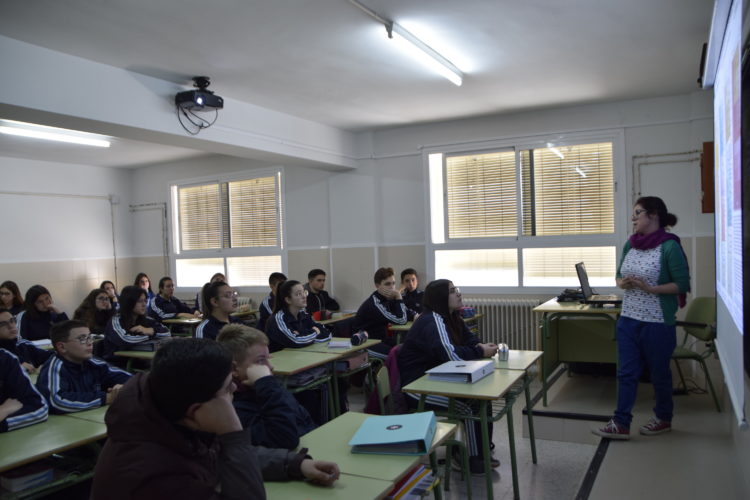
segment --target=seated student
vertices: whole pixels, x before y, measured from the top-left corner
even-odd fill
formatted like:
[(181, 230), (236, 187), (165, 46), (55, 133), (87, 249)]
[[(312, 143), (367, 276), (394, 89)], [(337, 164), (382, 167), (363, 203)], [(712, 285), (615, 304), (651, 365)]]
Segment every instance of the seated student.
[[(194, 309), (201, 311), (204, 315), (206, 312), (204, 309), (204, 303), (202, 295), (202, 289), (196, 295)], [(228, 284), (228, 281), (223, 273), (215, 273), (208, 282), (203, 288), (207, 285), (217, 282), (223, 282)]]
[(146, 291), (147, 295), (147, 299), (149, 304), (156, 294), (152, 291), (150, 279), (146, 273), (141, 272), (136, 275), (133, 285), (142, 289)]
[(128, 372), (112, 366), (102, 360), (93, 357), (93, 337), (85, 323), (75, 320), (69, 320), (55, 324), (51, 330), (51, 339), (56, 353), (41, 368), (36, 385), (41, 394), (45, 397), (52, 413), (69, 413), (96, 408), (113, 402), (122, 386), (132, 376)]
[(116, 500), (137, 498), (145, 500), (171, 498), (184, 500), (218, 498), (223, 499), (265, 498), (264, 481), (303, 479), (324, 485), (331, 485), (339, 476), (338, 466), (334, 463), (310, 459), (305, 448), (298, 452), (253, 446), (250, 440), (251, 428), (244, 430), (232, 404), (232, 395), (235, 389), (231, 374), (232, 356), (223, 345), (209, 339), (175, 339), (156, 352), (150, 372), (138, 373), (124, 387), (106, 415), (108, 439), (98, 458), (94, 474), (91, 498)]
[(220, 332), (217, 340), (228, 348), (233, 357), (232, 376), (237, 387), (233, 403), (243, 427), (251, 429), (252, 444), (273, 448), (282, 448), (293, 449), (297, 447), (301, 436), (314, 429), (315, 425), (310, 415), (284, 387), (278, 379), (272, 375), (271, 355), (268, 348), (268, 339), (263, 332), (245, 325), (235, 324), (225, 326)]
[(25, 371), (21, 367), (18, 358), (7, 350), (0, 348), (0, 432), (10, 431), (46, 421), (48, 416), (48, 408), (43, 398), (33, 385)]
[(69, 319), (66, 313), (61, 311), (54, 303), (48, 290), (44, 287), (40, 285), (35, 285), (28, 289), (25, 296), (24, 305), (25, 309), (16, 316), (18, 332), (21, 337), (27, 340), (49, 339), (49, 330), (52, 324)]
[(175, 318), (187, 318), (196, 319), (202, 316), (199, 311), (186, 305), (186, 304), (173, 295), (175, 287), (173, 280), (169, 277), (162, 277), (159, 282), (159, 294), (155, 296), (149, 305), (152, 317), (159, 320)]
[(305, 310), (306, 299), (307, 293), (299, 282), (294, 280), (288, 280), (279, 286), (277, 299), (273, 314), (269, 319), (266, 326), (266, 332), (271, 343), (270, 347), (271, 353), (287, 347), (303, 347), (318, 342), (324, 342), (330, 340), (332, 334), (322, 325), (315, 322)]
[(15, 282), (8, 280), (0, 284), (0, 307), (10, 310), (14, 316), (21, 312), (24, 308), (23, 298), (18, 286)]
[(328, 294), (324, 289), (326, 280), (326, 273), (321, 269), (313, 269), (308, 274), (308, 282), (303, 286), (308, 293), (306, 305), (306, 309), (308, 313), (318, 320), (330, 319), (330, 315), (329, 311), (338, 311), (340, 307), (337, 301)]
[(108, 293), (102, 289), (93, 289), (86, 297), (75, 311), (73, 319), (83, 322), (89, 329), (92, 333), (103, 334), (109, 321), (114, 313)]
[(50, 351), (39, 348), (31, 342), (24, 339), (19, 338), (16, 326), (16, 320), (8, 309), (0, 308), (0, 348), (5, 349), (17, 357), (25, 371), (29, 373), (35, 373), (38, 369), (53, 353)]
[(413, 321), (415, 317), (422, 312), (422, 303), (424, 292), (418, 289), (418, 276), (416, 271), (412, 268), (407, 268), (401, 272), (401, 283), (400, 292), (406, 306), (409, 321)]
[[(482, 344), (476, 336), (471, 333), (460, 316), (460, 310), (463, 305), (460, 290), (447, 280), (435, 280), (426, 287), (424, 301), (424, 311), (414, 323), (397, 355), (401, 383), (403, 387), (424, 375), (427, 370), (450, 360), (470, 360), (492, 357), (497, 351), (497, 345), (492, 343)], [(477, 421), (465, 426), (470, 458), (469, 465), (472, 474), (484, 474), (484, 464), (480, 451), (481, 423)], [(455, 408), (462, 413), (477, 415), (479, 405), (476, 400), (455, 400)], [(435, 407), (448, 408), (448, 397), (430, 395), (427, 399), (427, 407)], [(405, 392), (410, 407), (416, 408), (420, 396)], [(498, 467), (500, 462), (493, 459), (492, 467)], [(492, 423), (489, 428), (491, 443), (492, 435)]]
[(278, 286), (283, 282), (287, 280), (287, 278), (283, 273), (277, 272), (269, 274), (269, 286), (271, 290), (269, 294), (262, 302), (259, 308), (259, 318), (256, 325), (257, 329), (264, 331), (268, 319), (273, 313), (275, 302), (275, 294), (276, 296)]
[(204, 285), (202, 292), (204, 303), (203, 309), (205, 316), (204, 321), (199, 324), (195, 331), (195, 338), (201, 338), (216, 339), (220, 330), (229, 323), (243, 323), (240, 319), (230, 315), (237, 310), (238, 298), (238, 294), (229, 285), (224, 282), (219, 281)]
[(113, 282), (108, 280), (104, 280), (100, 285), (100, 288), (106, 292), (110, 299), (112, 307), (115, 311), (119, 310), (119, 295)]
[(147, 304), (147, 292), (140, 287), (128, 286), (121, 291), (121, 305), (119, 313), (114, 315), (109, 321), (105, 330), (105, 337), (102, 341), (102, 357), (108, 360), (112, 358), (115, 351), (120, 350), (127, 350), (130, 346), (150, 340), (170, 336), (167, 328), (159, 322), (146, 316)]
[(395, 338), (387, 336), (387, 328), (389, 324), (397, 324), (404, 325), (407, 321), (407, 311), (400, 293), (395, 286), (394, 270), (390, 268), (379, 268), (374, 275), (374, 282), (376, 289), (362, 304), (358, 310), (354, 319), (352, 327), (353, 331), (363, 330), (367, 331), (370, 339), (378, 339), (382, 342), (367, 350), (371, 356), (385, 360), (389, 351), (395, 344)]

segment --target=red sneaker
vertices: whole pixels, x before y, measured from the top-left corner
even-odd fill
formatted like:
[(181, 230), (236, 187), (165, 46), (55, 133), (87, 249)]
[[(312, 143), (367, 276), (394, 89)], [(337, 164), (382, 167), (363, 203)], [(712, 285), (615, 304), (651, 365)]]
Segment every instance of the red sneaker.
[(605, 427), (597, 429), (593, 429), (592, 432), (597, 435), (605, 438), (621, 440), (628, 440), (630, 436), (630, 432), (629, 429), (617, 424), (612, 418)]
[(643, 425), (639, 429), (640, 434), (645, 435), (655, 435), (660, 434), (671, 431), (671, 422), (664, 421), (659, 419), (655, 417), (652, 417), (647, 424)]

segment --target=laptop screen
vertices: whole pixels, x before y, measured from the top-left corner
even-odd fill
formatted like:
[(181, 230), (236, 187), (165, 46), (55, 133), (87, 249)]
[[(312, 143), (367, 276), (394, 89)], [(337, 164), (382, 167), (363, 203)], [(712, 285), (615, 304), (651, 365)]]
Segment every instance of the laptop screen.
[(585, 298), (589, 298), (593, 293), (591, 288), (589, 284), (587, 273), (583, 262), (578, 262), (580, 263), (575, 264), (576, 271), (580, 282), (582, 293)]

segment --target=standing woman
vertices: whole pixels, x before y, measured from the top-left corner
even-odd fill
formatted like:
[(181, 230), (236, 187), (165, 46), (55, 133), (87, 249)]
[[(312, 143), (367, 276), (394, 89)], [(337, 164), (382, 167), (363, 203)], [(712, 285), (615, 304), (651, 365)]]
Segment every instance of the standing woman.
[(16, 319), (19, 336), (27, 340), (49, 339), (49, 330), (52, 324), (69, 319), (66, 313), (60, 310), (54, 303), (48, 290), (43, 285), (35, 285), (27, 290), (24, 302), (24, 310), (17, 314)]
[(648, 366), (655, 393), (654, 417), (638, 429), (641, 435), (655, 435), (670, 431), (673, 414), (672, 387), (670, 360), (676, 345), (675, 313), (685, 302), (685, 295), (690, 289), (689, 268), (679, 237), (664, 230), (677, 224), (676, 216), (668, 212), (664, 202), (659, 197), (640, 197), (635, 204), (632, 217), (634, 233), (625, 244), (617, 272), (617, 285), (624, 290), (622, 309), (616, 331), (618, 358), (618, 374), (617, 408), (614, 416), (605, 427), (592, 431), (597, 435), (613, 439), (629, 439), (632, 411), (636, 398), (638, 383), (644, 364)]
[(238, 293), (231, 288), (228, 284), (222, 281), (218, 281), (204, 285), (201, 293), (204, 303), (203, 311), (205, 315), (206, 319), (198, 325), (195, 331), (195, 338), (207, 338), (215, 340), (220, 330), (226, 325), (230, 323), (243, 323), (240, 319), (230, 315), (236, 311), (238, 303)]
[(270, 341), (269, 350), (275, 352), (287, 347), (303, 347), (318, 342), (324, 342), (330, 340), (332, 334), (322, 325), (315, 322), (305, 309), (307, 301), (307, 291), (300, 282), (293, 280), (287, 280), (279, 286), (274, 308), (274, 314), (268, 318), (266, 325), (266, 332)]
[(120, 301), (121, 305), (119, 313), (112, 317), (106, 327), (101, 356), (105, 359), (111, 359), (116, 350), (127, 350), (130, 346), (153, 339), (170, 336), (168, 330), (165, 326), (146, 315), (147, 303), (147, 295), (144, 289), (134, 286), (126, 286), (121, 293)]
[(103, 334), (110, 319), (114, 313), (109, 295), (104, 289), (94, 289), (89, 293), (76, 310), (73, 319), (81, 321), (86, 324), (91, 333), (99, 334)]
[[(429, 283), (424, 292), (423, 311), (412, 326), (397, 356), (401, 383), (403, 387), (424, 375), (426, 371), (448, 361), (473, 360), (492, 357), (497, 352), (498, 346), (492, 343), (480, 343), (479, 339), (470, 331), (461, 317), (460, 310), (463, 305), (461, 292), (450, 280), (440, 279)], [(469, 464), (470, 472), (475, 475), (484, 474), (484, 465), (479, 444), (481, 435), (481, 422), (475, 421), (465, 426), (470, 457)], [(470, 416), (478, 414), (478, 405), (476, 400), (455, 400), (455, 409)], [(429, 395), (426, 401), (428, 406), (444, 409), (448, 407), (448, 397)], [(420, 395), (406, 393), (408, 406), (416, 408)], [(492, 467), (498, 467), (500, 462), (492, 458)], [(492, 423), (489, 427), (490, 442), (492, 442)]]
[(116, 288), (113, 282), (108, 280), (104, 280), (100, 285), (100, 288), (106, 292), (109, 297), (113, 310), (118, 311), (120, 306), (119, 301), (119, 296), (117, 292)]
[(166, 319), (179, 318), (188, 318), (192, 319), (201, 318), (201, 313), (188, 306), (174, 295), (175, 286), (173, 280), (169, 277), (162, 277), (159, 282), (159, 293), (150, 303), (150, 310), (153, 317), (161, 321)]
[(20, 291), (17, 284), (15, 282), (8, 280), (0, 284), (0, 307), (7, 309), (14, 315), (16, 315), (24, 309), (24, 302)]

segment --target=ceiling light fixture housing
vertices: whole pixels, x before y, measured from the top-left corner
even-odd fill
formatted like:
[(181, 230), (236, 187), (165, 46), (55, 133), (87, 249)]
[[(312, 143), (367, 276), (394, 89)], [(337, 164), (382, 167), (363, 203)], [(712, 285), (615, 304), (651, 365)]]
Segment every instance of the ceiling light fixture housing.
[(80, 131), (11, 120), (0, 120), (0, 133), (8, 135), (81, 145), (108, 148), (111, 144), (107, 137)]

